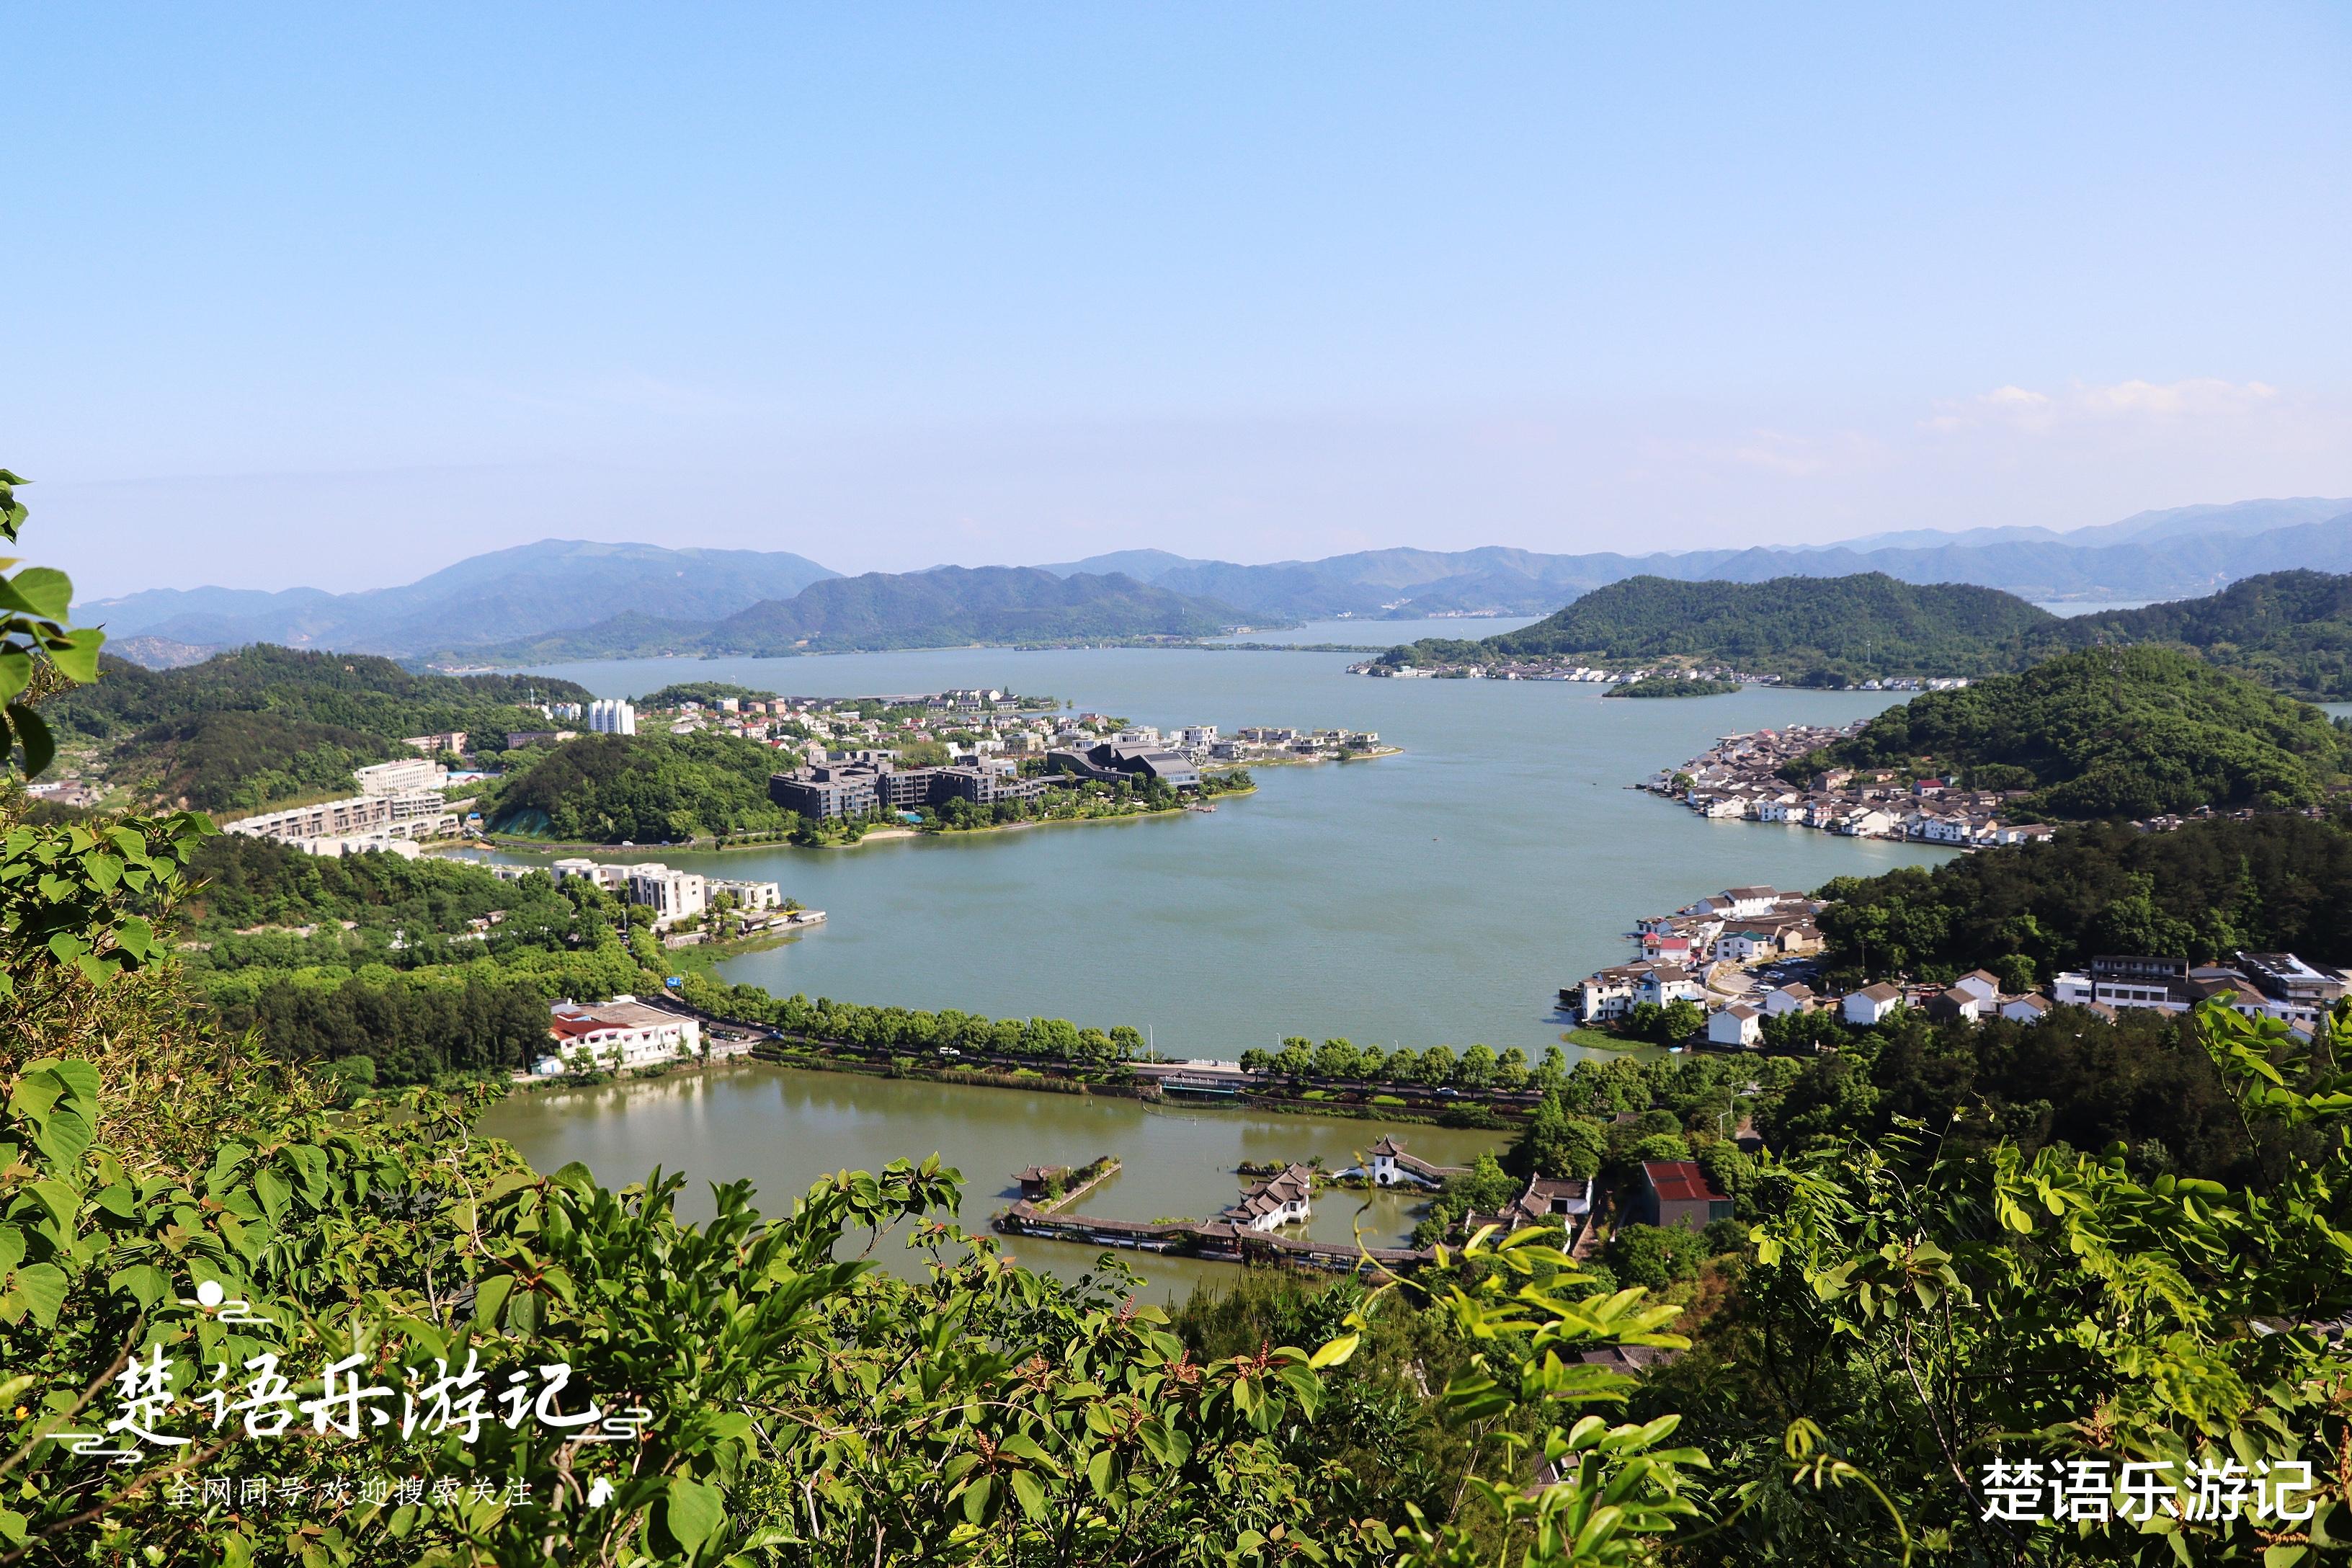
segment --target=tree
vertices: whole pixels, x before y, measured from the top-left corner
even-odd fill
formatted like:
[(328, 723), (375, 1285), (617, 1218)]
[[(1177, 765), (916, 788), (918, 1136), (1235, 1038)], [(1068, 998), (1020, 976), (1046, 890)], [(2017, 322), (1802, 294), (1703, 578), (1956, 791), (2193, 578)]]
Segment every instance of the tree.
[(1465, 1049), (1454, 1068), (1452, 1081), (1454, 1086), (1467, 1092), (1481, 1090), (1493, 1086), (1496, 1069), (1496, 1054), (1484, 1044), (1475, 1044)]
[(1509, 1168), (1521, 1175), (1591, 1178), (1599, 1173), (1607, 1144), (1600, 1126), (1586, 1119), (1569, 1114), (1557, 1095), (1547, 1095), (1537, 1108), (1525, 1131), (1511, 1151)]
[(1661, 1291), (1676, 1283), (1695, 1277), (1708, 1250), (1703, 1238), (1681, 1227), (1637, 1224), (1621, 1226), (1602, 1247), (1603, 1259), (1622, 1282)]
[(1706, 1026), (1705, 1010), (1696, 1003), (1687, 999), (1678, 999), (1665, 1005), (1659, 1019), (1657, 1038), (1660, 1044), (1679, 1045)]

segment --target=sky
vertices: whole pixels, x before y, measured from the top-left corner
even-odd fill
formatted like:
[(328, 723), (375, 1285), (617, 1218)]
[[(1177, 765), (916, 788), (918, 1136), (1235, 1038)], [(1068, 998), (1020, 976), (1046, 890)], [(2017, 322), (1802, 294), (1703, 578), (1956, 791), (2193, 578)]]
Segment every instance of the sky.
[(795, 551), (842, 571), (1055, 561), (1138, 545), (1253, 562), (1392, 545), (1644, 550), (1827, 540), (1892, 529), (2091, 525), (2150, 507), (2352, 489), (2352, 11), (2340, 6), (1663, 6), (1304, 5), (20, 7), (12, 12), (0, 463), (32, 479), (28, 557), (68, 568), (85, 597), (169, 585), (369, 587), (408, 581), (471, 553), (549, 536)]

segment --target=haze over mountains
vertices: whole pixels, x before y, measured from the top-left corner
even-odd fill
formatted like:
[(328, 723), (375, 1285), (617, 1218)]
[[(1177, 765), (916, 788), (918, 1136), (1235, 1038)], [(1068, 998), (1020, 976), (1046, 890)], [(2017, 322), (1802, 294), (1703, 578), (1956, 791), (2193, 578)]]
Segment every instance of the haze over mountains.
[(218, 647), (261, 641), (404, 657), (512, 662), (687, 651), (786, 652), (1003, 641), (1197, 636), (1238, 624), (1276, 625), (1317, 618), (1550, 613), (1593, 588), (1637, 575), (1739, 582), (1878, 572), (1905, 583), (1969, 583), (2042, 601), (2150, 600), (2200, 596), (2252, 574), (2297, 568), (2352, 572), (2352, 499), (2296, 498), (2169, 509), (2062, 533), (2029, 527), (1886, 533), (1832, 544), (1647, 553), (1553, 554), (1501, 547), (1447, 552), (1397, 548), (1259, 565), (1198, 560), (1159, 550), (1129, 550), (1048, 566), (871, 574), (851, 580), (793, 552), (683, 549), (551, 540), (473, 557), (406, 585), (338, 595), (307, 588), (273, 593), (215, 587), (151, 591), (79, 605), (77, 615), (107, 626), (118, 651), (152, 664), (184, 662)]

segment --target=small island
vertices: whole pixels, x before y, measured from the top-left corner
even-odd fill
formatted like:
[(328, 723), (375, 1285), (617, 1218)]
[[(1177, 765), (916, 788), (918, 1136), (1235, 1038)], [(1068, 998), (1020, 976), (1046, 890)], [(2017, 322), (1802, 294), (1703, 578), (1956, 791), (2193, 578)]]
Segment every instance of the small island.
[(1658, 699), (1692, 698), (1730, 694), (1743, 689), (1743, 683), (1733, 680), (1666, 675), (1652, 675), (1616, 685), (1603, 694), (1605, 698), (1646, 698)]

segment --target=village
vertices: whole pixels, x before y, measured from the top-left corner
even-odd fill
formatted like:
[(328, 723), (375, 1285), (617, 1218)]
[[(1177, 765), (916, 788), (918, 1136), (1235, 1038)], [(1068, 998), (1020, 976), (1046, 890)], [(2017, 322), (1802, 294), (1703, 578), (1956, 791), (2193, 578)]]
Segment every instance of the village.
[[(1348, 666), (1348, 673), (1379, 679), (1460, 679), (1623, 684), (1654, 679), (1714, 681), (1768, 687), (1786, 685), (1781, 675), (1748, 672), (1727, 665), (1685, 664), (1587, 666), (1555, 657), (1496, 658), (1466, 661), (1411, 662), (1384, 657)], [(1969, 686), (1968, 678), (1886, 677), (1864, 679), (1850, 688), (1861, 691), (1913, 691), (1950, 689)]]
[(2229, 995), (2232, 1009), (2250, 1017), (2275, 1019), (2306, 1037), (2347, 989), (2347, 975), (2314, 966), (2293, 953), (2235, 952), (2229, 963), (2194, 964), (2186, 955), (2095, 955), (2083, 969), (2060, 973), (2046, 986), (2006, 981), (1981, 967), (1948, 983), (1896, 975), (1836, 990), (1825, 983), (1821, 900), (1765, 886), (1730, 888), (1669, 914), (1642, 917), (1629, 935), (1635, 949), (1628, 962), (1601, 969), (1558, 992), (1558, 1008), (1583, 1026), (1616, 1030), (1674, 1048), (1815, 1050), (1817, 1032), (1786, 1023), (1794, 1016), (1826, 1012), (1845, 1030), (1865, 1029), (1887, 1023), (1902, 1009), (1916, 1008), (1931, 1022), (1973, 1024), (1997, 1017), (2029, 1026), (2042, 1024), (2058, 1006), (2079, 1006), (2111, 1021), (2120, 1010), (2138, 1007), (2178, 1014), (2216, 996)]
[(1814, 773), (1801, 786), (1781, 776), (1788, 763), (1861, 732), (1864, 720), (1839, 728), (1801, 724), (1720, 736), (1708, 750), (1675, 767), (1663, 769), (1637, 787), (1682, 801), (1697, 816), (1808, 827), (1853, 837), (1913, 840), (1967, 848), (2045, 840), (2055, 831), (2050, 825), (2026, 819), (2014, 806), (2028, 792), (1962, 789), (1942, 777), (1906, 781), (1892, 770), (1861, 771), (1838, 767)]

